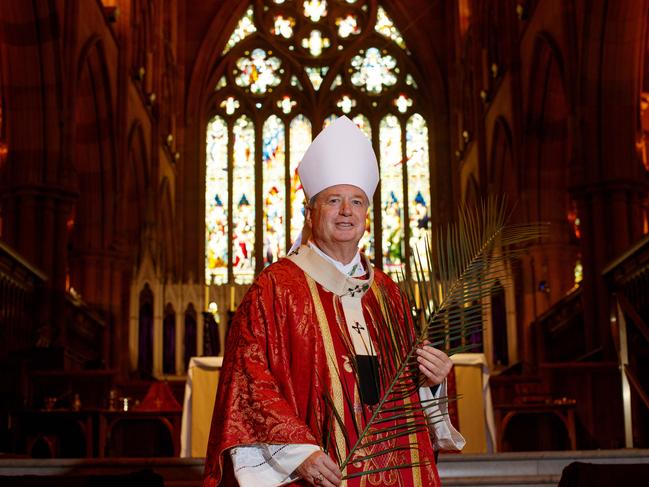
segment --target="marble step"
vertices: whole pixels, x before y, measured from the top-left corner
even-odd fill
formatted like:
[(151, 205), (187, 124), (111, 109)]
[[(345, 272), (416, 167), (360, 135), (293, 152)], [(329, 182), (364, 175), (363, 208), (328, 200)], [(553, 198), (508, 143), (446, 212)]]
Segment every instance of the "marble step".
[[(489, 455), (442, 454), (439, 459), (438, 466), (443, 486), (484, 487), (546, 487), (552, 485), (557, 485), (564, 467), (575, 461), (590, 463), (617, 464), (649, 464), (649, 450), (616, 450), (548, 452), (504, 453)], [(150, 469), (162, 476), (166, 487), (200, 487), (204, 463), (204, 459), (165, 458), (133, 459), (56, 459), (52, 460), (12, 459), (0, 457), (0, 485), (3, 485), (2, 477), (12, 477), (30, 475), (49, 477), (48, 486), (65, 485), (65, 478), (74, 475), (90, 476), (127, 474), (141, 469)]]
[(495, 476), (481, 477), (447, 478), (441, 478), (444, 487), (451, 486), (474, 487), (540, 487), (557, 486), (561, 476)]
[(632, 450), (561, 451), (553, 452), (528, 452), (502, 453), (490, 455), (454, 454), (440, 455), (438, 467), (443, 486), (490, 486), (524, 487), (557, 485), (566, 466), (573, 462), (608, 464), (649, 464), (649, 450), (636, 449)]

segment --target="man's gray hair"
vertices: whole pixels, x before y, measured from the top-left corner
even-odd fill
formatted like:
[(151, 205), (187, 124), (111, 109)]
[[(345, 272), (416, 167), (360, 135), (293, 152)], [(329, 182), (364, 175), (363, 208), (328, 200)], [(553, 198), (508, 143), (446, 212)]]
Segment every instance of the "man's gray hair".
[[(321, 192), (320, 192), (310, 198), (308, 201), (305, 198), (304, 205), (306, 208), (312, 208), (314, 205), (318, 196)], [(366, 195), (365, 194), (365, 198), (367, 206), (369, 207), (371, 203), (368, 199)]]

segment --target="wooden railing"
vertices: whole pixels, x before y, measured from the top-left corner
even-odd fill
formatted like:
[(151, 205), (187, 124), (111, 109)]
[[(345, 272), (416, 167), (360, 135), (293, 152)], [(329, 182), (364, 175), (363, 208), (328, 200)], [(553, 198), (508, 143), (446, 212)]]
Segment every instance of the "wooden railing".
[(104, 355), (105, 323), (101, 316), (87, 304), (73, 295), (66, 294), (64, 304), (64, 339), (61, 344), (65, 350), (65, 357), (64, 368), (85, 369), (104, 369), (107, 365)]
[(31, 265), (10, 247), (4, 243), (0, 241), (0, 360), (6, 360), (10, 354), (25, 351), (33, 347), (37, 341), (37, 331), (40, 326), (45, 324), (45, 318), (41, 313), (39, 306), (43, 292), (43, 285), (46, 279), (45, 275)]
[(584, 325), (581, 289), (577, 287), (557, 302), (536, 320), (533, 324), (535, 338), (534, 363), (580, 361), (588, 352), (584, 339)]
[(649, 419), (649, 373), (647, 373), (647, 361), (649, 351), (649, 236), (647, 236), (605, 268), (603, 274), (612, 293), (611, 332), (618, 356), (620, 376), (622, 383), (622, 397), (624, 414), (625, 446), (629, 448), (648, 442), (649, 438), (641, 427), (634, 429), (634, 424), (646, 424)]

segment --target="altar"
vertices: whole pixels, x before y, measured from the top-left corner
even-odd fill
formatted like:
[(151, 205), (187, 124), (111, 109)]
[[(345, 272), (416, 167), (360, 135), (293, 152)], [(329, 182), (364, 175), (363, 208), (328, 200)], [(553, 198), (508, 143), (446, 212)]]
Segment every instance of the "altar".
[[(496, 451), (495, 429), (489, 384), (489, 373), (485, 355), (481, 353), (464, 353), (453, 355), (456, 391), (460, 398), (457, 405), (459, 424), (459, 430), (467, 441), (463, 453), (492, 453)], [(181, 457), (205, 457), (219, 375), (223, 357), (192, 357), (189, 364), (183, 407), (181, 441)]]
[(205, 457), (216, 393), (223, 357), (192, 357), (189, 363), (183, 405), (181, 436), (181, 457), (191, 457), (200, 458)]
[(456, 391), (459, 398), (457, 403), (458, 419), (458, 429), (467, 441), (462, 453), (493, 453), (497, 452), (496, 431), (489, 382), (490, 375), (486, 357), (483, 353), (461, 353), (450, 356), (454, 364), (453, 370), (455, 375)]

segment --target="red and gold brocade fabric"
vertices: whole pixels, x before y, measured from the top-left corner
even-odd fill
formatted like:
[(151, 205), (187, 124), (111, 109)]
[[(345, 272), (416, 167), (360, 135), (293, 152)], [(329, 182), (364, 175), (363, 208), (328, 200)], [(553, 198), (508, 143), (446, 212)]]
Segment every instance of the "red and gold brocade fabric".
[[(335, 399), (342, 386), (357, 392), (355, 376), (347, 363), (349, 352), (343, 341), (342, 333), (347, 333), (343, 315), (336, 309), (340, 302), (338, 296), (310, 278), (302, 269), (289, 259), (282, 259), (262, 272), (248, 292), (236, 313), (229, 333), (214, 411), (207, 453), (204, 486), (236, 485), (227, 450), (237, 446), (257, 444), (295, 444), (306, 443), (322, 446), (324, 441), (320, 432), (325, 431), (329, 416), (324, 399), (327, 390)], [(416, 437), (403, 437), (402, 442), (416, 441), (419, 447), (413, 460), (408, 452), (394, 453), (387, 461), (393, 466), (418, 461), (427, 464), (420, 467), (401, 469), (349, 479), (346, 486), (438, 486), (439, 481), (434, 464), (432, 446), (428, 435), (425, 431)], [(377, 287), (387, 290), (391, 306), (400, 306), (401, 300), (397, 286), (381, 271), (373, 273), (374, 287), (362, 297), (363, 313), (368, 324), (372, 324), (381, 311), (376, 291)], [(342, 403), (348, 432), (353, 430), (350, 415), (355, 414), (359, 420), (370, 411), (356, 400), (352, 411)], [(350, 464), (344, 474), (385, 466), (385, 457), (358, 465)], [(337, 370), (341, 371), (342, 381), (330, 371), (333, 363), (326, 363), (332, 347), (335, 352)], [(381, 331), (373, 329), (373, 337)], [(297, 481), (294, 485), (308, 485)]]
[[(393, 451), (384, 455), (379, 455), (359, 463), (350, 463), (343, 474), (347, 475), (389, 467), (422, 463), (423, 465), (411, 468), (400, 468), (369, 474), (348, 480), (346, 485), (363, 487), (376, 486), (436, 486), (440, 485), (434, 462), (434, 455), (428, 430), (375, 444), (357, 453), (362, 456), (375, 455), (382, 451), (403, 447), (402, 451)], [(350, 362), (349, 347), (343, 340), (343, 333), (347, 334), (347, 327), (341, 312), (339, 299), (318, 284), (317, 291), (320, 302), (315, 305), (320, 305), (329, 319), (331, 338), (336, 359), (336, 367), (340, 386), (347, 391), (353, 391), (354, 400), (351, 406), (344, 401), (339, 401), (337, 408), (345, 412), (345, 422), (350, 444), (354, 444), (358, 438), (351, 416), (355, 417), (357, 425), (364, 427), (373, 413), (373, 408), (362, 403), (357, 384), (357, 377)], [(395, 314), (403, 316), (398, 288), (385, 274), (375, 271), (375, 281), (382, 281), (363, 297), (363, 311), (374, 343), (380, 343), (377, 336), (379, 331), (374, 326), (378, 320), (372, 318), (380, 314), (379, 300), (387, 297), (391, 305), (396, 307)], [(388, 428), (397, 423), (393, 422), (381, 422), (381, 428)], [(419, 401), (418, 393), (405, 400), (409, 402)], [(378, 290), (382, 286), (390, 295), (383, 297)], [(409, 443), (418, 445), (417, 449), (409, 451), (406, 447)], [(382, 353), (377, 349), (380, 363)], [(390, 407), (397, 406), (391, 402)], [(420, 419), (425, 423), (425, 417)], [(372, 440), (380, 438), (374, 436)], [(388, 282), (382, 282), (385, 278)]]

